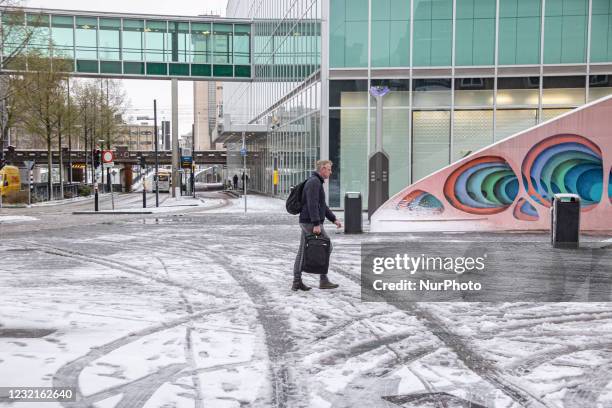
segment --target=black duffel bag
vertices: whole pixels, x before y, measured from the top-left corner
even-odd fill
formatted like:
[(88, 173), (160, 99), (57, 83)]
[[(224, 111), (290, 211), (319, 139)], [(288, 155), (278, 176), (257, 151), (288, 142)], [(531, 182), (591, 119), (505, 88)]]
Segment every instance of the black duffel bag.
[(308, 234), (305, 239), (305, 246), (302, 267), (302, 271), (317, 274), (326, 274), (328, 271), (330, 254), (331, 252), (331, 243), (330, 239), (322, 235)]

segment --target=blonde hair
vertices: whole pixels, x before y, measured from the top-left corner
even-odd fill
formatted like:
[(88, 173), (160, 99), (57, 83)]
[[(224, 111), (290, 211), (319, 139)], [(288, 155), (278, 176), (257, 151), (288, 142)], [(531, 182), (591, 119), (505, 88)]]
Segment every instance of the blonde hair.
[(321, 170), (324, 166), (329, 165), (333, 165), (333, 162), (330, 160), (318, 160), (316, 163), (316, 169), (317, 171)]

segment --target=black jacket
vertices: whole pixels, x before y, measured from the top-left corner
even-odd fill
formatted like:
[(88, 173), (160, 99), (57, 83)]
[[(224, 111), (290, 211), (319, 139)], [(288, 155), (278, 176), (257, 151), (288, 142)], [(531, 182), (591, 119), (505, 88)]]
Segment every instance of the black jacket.
[(299, 220), (300, 223), (311, 223), (315, 225), (319, 225), (323, 223), (325, 218), (329, 219), (332, 223), (336, 221), (336, 217), (326, 204), (324, 188), (323, 187), (324, 179), (317, 173), (314, 171), (304, 186), (302, 197), (302, 209), (300, 213)]

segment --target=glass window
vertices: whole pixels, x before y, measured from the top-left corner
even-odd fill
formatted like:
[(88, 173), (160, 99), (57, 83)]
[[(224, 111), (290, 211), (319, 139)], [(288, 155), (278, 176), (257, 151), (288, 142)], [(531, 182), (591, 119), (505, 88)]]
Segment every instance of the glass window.
[(406, 1), (388, 0), (379, 0), (372, 9), (371, 38), (371, 53), (372, 59), (371, 63), (373, 67), (409, 67), (410, 41), (410, 2)]
[(493, 106), (493, 96), (494, 78), (455, 78), (455, 106)]
[(76, 58), (81, 59), (97, 59), (97, 19), (88, 17), (76, 17)]
[(99, 43), (100, 59), (109, 60), (120, 60), (120, 35), (121, 23), (120, 19), (112, 19), (100, 18)]
[(356, 0), (352, 1), (342, 0), (331, 0), (330, 7), (330, 67), (363, 67), (367, 66), (368, 46), (368, 0)]
[(413, 102), (415, 107), (426, 107), (451, 106), (451, 80), (446, 78), (439, 79), (413, 79)]
[(493, 110), (456, 110), (454, 114), (453, 148), (452, 157), (453, 162), (459, 160), (476, 151), (492, 143), (493, 141)]
[(368, 0), (350, 0), (350, 6), (346, 10), (346, 21), (368, 21)]
[[(237, 64), (250, 64), (250, 26), (246, 25), (234, 25), (234, 63)], [(299, 36), (299, 32), (296, 36), (294, 32), (294, 38), (300, 40), (304, 37)]]
[(500, 65), (512, 65), (539, 64), (540, 60), (540, 36), (541, 16), (540, 1), (528, 0), (500, 0), (499, 39), (499, 45), (498, 56)]
[(169, 51), (166, 44), (167, 32), (167, 25), (166, 21), (153, 21), (147, 20), (145, 29), (146, 53), (146, 60), (149, 62), (154, 61), (161, 62), (169, 60)]
[(144, 59), (143, 42), (144, 20), (134, 20), (124, 19), (123, 22), (122, 40), (123, 54), (123, 59), (129, 61), (141, 61)]
[(533, 109), (524, 109), (520, 110), (496, 110), (496, 118), (495, 141), (498, 141), (519, 132), (527, 129), (537, 124), (537, 110)]
[(592, 5), (592, 16), (591, 51), (591, 62), (607, 62), (612, 61), (612, 8), (609, 0), (593, 0)]
[(612, 94), (612, 76), (608, 75), (592, 75), (589, 79), (589, 98), (588, 103), (595, 100)]
[(24, 13), (16, 12), (9, 13), (5, 12), (2, 15), (2, 20), (3, 28), (2, 32), (5, 37), (3, 48), (3, 52), (4, 56), (10, 56), (18, 51), (26, 38), (25, 17)]
[(34, 52), (39, 53), (42, 55), (49, 55), (50, 41), (51, 38), (49, 24), (49, 15), (43, 14), (27, 14), (27, 25), (31, 34), (30, 40), (28, 42), (28, 50)]
[(189, 23), (185, 22), (171, 21), (168, 25), (169, 34), (167, 38), (168, 42), (166, 47), (170, 52), (171, 61), (176, 62), (188, 62), (189, 60), (191, 40), (190, 36)]
[(345, 67), (367, 67), (368, 43), (368, 21), (348, 21), (346, 25), (345, 52)]
[(544, 63), (550, 64), (567, 63), (585, 63), (588, 14), (588, 0), (547, 0), (546, 5)]
[(412, 182), (415, 182), (425, 177), (449, 164), (450, 136), (450, 111), (413, 111), (412, 134)]
[(62, 58), (70, 59), (74, 58), (74, 24), (73, 17), (67, 16), (52, 16), (51, 24), (52, 26), (51, 30), (52, 40), (54, 47), (54, 54)]
[(543, 105), (578, 106), (585, 103), (585, 88), (586, 78), (583, 76), (571, 76), (567, 77), (543, 77)]
[(368, 92), (366, 80), (334, 80), (330, 82), (330, 98), (329, 103), (331, 107), (363, 106), (367, 106), (367, 98)]
[(344, 197), (346, 191), (359, 191), (363, 193), (364, 197), (363, 201), (367, 203), (367, 165), (368, 157), (367, 134), (367, 115), (368, 111), (364, 109), (356, 110), (340, 110), (340, 119), (339, 150), (340, 156), (338, 165), (334, 165), (334, 171), (338, 170), (340, 182), (340, 198)]
[(456, 27), (456, 42), (455, 59), (456, 65), (462, 66), (483, 65), (494, 65), (495, 33), (495, 16), (496, 0), (457, 0), (456, 5), (457, 14)]
[(413, 62), (415, 66), (450, 66), (451, 62), (452, 32), (452, 0), (440, 0), (436, 1), (426, 0), (414, 0), (414, 43)]
[(542, 112), (542, 122), (545, 121), (552, 119), (559, 116), (572, 110), (573, 109), (543, 109)]
[(513, 106), (538, 105), (539, 101), (539, 77), (504, 77), (498, 79), (497, 106)]
[(213, 24), (214, 34), (214, 64), (232, 64), (232, 46), (233, 26), (230, 24)]
[(211, 47), (210, 43), (211, 39), (211, 28), (209, 23), (192, 23), (191, 27), (192, 43), (192, 62), (201, 63), (211, 63)]

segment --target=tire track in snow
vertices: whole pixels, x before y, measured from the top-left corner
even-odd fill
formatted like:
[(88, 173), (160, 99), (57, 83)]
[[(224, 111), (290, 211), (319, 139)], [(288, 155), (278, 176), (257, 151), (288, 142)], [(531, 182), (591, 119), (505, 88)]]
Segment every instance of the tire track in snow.
[[(184, 350), (185, 358), (189, 366), (193, 370), (197, 370), (197, 365), (193, 348), (193, 342), (192, 333), (194, 329), (193, 318), (188, 324), (185, 331), (185, 341)], [(194, 408), (203, 408), (203, 401), (204, 399), (202, 386), (198, 374), (192, 374), (191, 379), (195, 392)], [(179, 292), (179, 296), (180, 296), (188, 314), (192, 315), (195, 313), (192, 305), (187, 298), (182, 288)], [(170, 280), (170, 273), (168, 268), (164, 261), (159, 257), (156, 256), (156, 258), (162, 266), (166, 275)]]
[[(527, 407), (549, 407), (549, 405), (533, 393), (521, 387), (505, 376), (504, 373), (494, 368), (495, 363), (484, 358), (458, 335), (449, 330), (444, 322), (425, 307), (417, 303), (397, 303), (393, 305), (411, 315), (417, 317), (430, 332), (435, 336), (450, 350), (472, 371), (521, 405)], [(360, 278), (344, 270), (340, 267), (332, 265), (331, 268), (355, 283), (361, 285)], [(288, 251), (288, 247), (276, 244), (280, 248), (284, 247), (285, 251)]]
[[(53, 387), (60, 388), (75, 388), (76, 402), (61, 402), (65, 408), (89, 408), (96, 398), (91, 396), (84, 398), (79, 385), (79, 377), (84, 369), (90, 366), (93, 362), (122, 347), (149, 335), (187, 323), (193, 319), (201, 318), (213, 314), (236, 310), (237, 306), (223, 308), (205, 311), (186, 316), (130, 333), (103, 345), (94, 347), (86, 354), (72, 361), (65, 364), (57, 370), (53, 377)], [(145, 395), (151, 396), (160, 385), (179, 372), (188, 367), (186, 363), (172, 364), (161, 368), (156, 372), (139, 379), (115, 388), (121, 391), (113, 395), (123, 393), (125, 399), (135, 405), (124, 405), (130, 408), (142, 407), (147, 402), (143, 399)], [(103, 399), (110, 397), (106, 395)]]

